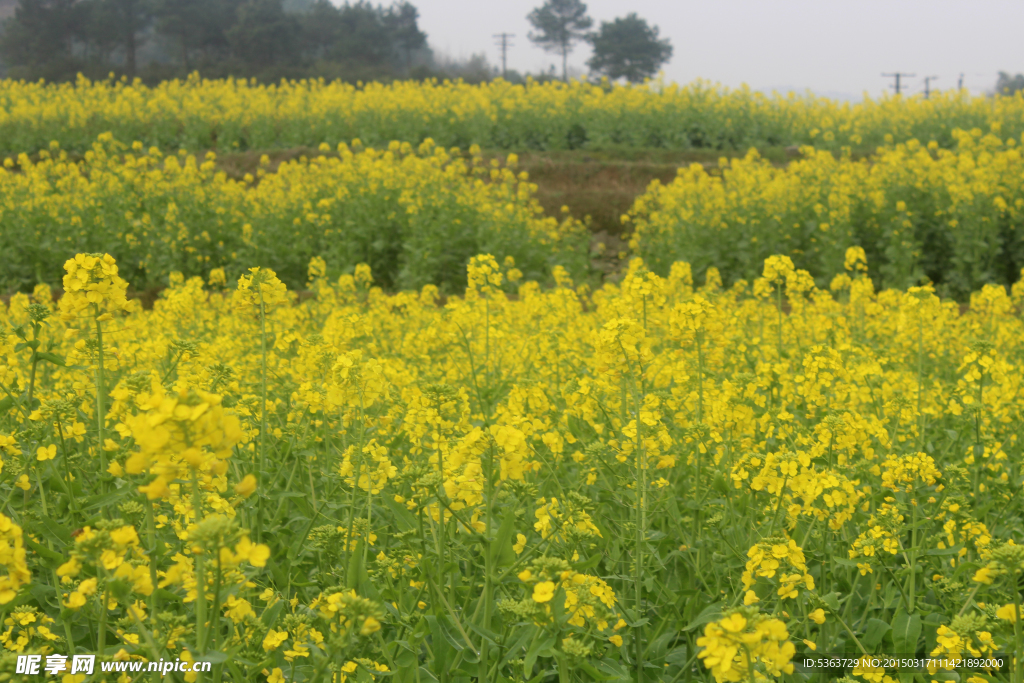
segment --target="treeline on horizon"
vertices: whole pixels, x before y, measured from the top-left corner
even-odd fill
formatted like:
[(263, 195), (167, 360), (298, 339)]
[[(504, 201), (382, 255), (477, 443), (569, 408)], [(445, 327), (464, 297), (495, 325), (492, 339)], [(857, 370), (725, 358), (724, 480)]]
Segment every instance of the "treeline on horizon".
[(199, 71), (206, 77), (251, 77), (266, 81), (293, 78), (319, 77), (351, 81), (386, 81), (398, 78), (458, 77), (473, 83), (488, 79), (495, 74), (481, 55), (460, 62), (436, 57), (428, 46), (426, 34), (418, 26), (418, 8), (403, 0), (385, 7), (361, 0), (336, 6), (327, 0), (18, 0), (14, 13), (0, 28), (0, 76), (26, 80), (68, 81), (80, 74), (101, 79), (112, 73), (153, 83)]

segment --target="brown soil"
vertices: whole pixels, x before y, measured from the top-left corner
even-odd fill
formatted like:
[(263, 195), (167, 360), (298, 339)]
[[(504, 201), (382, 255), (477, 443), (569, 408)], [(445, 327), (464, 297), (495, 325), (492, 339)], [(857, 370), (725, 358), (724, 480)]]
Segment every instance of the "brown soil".
[[(698, 162), (711, 174), (718, 172), (721, 160), (742, 156), (744, 152), (696, 149), (683, 151), (626, 149), (598, 151), (582, 150), (540, 152), (532, 151), (518, 153), (518, 169), (527, 172), (531, 181), (538, 186), (536, 197), (547, 215), (562, 218), (567, 214), (585, 222), (594, 234), (625, 237), (621, 217), (631, 208), (636, 197), (644, 193), (652, 181), (670, 182), (681, 168)], [(268, 172), (275, 172), (282, 163), (303, 158), (312, 158), (325, 154), (312, 146), (286, 149), (217, 153), (216, 166), (234, 180), (240, 180), (248, 174), (256, 176), (263, 154), (269, 157)], [(762, 156), (779, 167), (800, 156), (796, 147), (759, 150)], [(509, 152), (488, 151), (484, 157), (505, 160)], [(70, 161), (82, 161), (82, 154), (68, 153)], [(37, 163), (40, 155), (36, 153), (29, 156)], [(194, 155), (202, 160), (203, 152)], [(5, 0), (0, 0), (1, 11)], [(329, 157), (336, 153), (326, 152)]]
[[(531, 181), (537, 185), (536, 197), (546, 214), (560, 219), (568, 215), (583, 221), (592, 232), (591, 254), (594, 266), (605, 279), (616, 280), (627, 260), (628, 234), (620, 219), (653, 181), (670, 182), (681, 168), (698, 162), (711, 174), (718, 172), (721, 159), (742, 156), (741, 151), (695, 150), (680, 151), (623, 149), (606, 151), (581, 150), (519, 153), (518, 170), (527, 172)], [(282, 150), (251, 151), (217, 154), (217, 167), (233, 179), (240, 180), (247, 174), (255, 176), (264, 153), (271, 159), (266, 171), (274, 172), (282, 163), (302, 158), (313, 158), (323, 153), (312, 147), (298, 147)], [(761, 150), (762, 155), (780, 167), (799, 155), (794, 148)], [(141, 299), (146, 308), (151, 307), (161, 288), (131, 293)], [(485, 152), (486, 157), (504, 160), (509, 152)], [(75, 161), (82, 159), (80, 154), (68, 154)], [(38, 153), (32, 159), (38, 161)]]
[[(721, 159), (742, 156), (742, 152), (710, 150), (675, 151), (623, 149), (607, 151), (577, 151), (523, 152), (518, 154), (518, 170), (527, 172), (530, 180), (537, 185), (536, 197), (546, 214), (560, 219), (568, 215), (583, 221), (593, 233), (591, 249), (594, 267), (605, 279), (616, 280), (627, 259), (628, 235), (620, 218), (629, 211), (638, 196), (644, 193), (653, 181), (670, 182), (676, 175), (679, 168), (698, 162), (711, 174), (719, 171)], [(218, 167), (234, 179), (241, 179), (247, 174), (255, 175), (264, 154), (269, 158), (268, 172), (274, 172), (281, 163), (306, 157), (311, 158), (324, 154), (313, 148), (294, 148), (286, 150), (253, 151), (223, 154), (217, 157)], [(794, 148), (762, 150), (762, 155), (777, 165), (784, 165), (799, 154)], [(508, 152), (485, 152), (486, 157), (504, 161)]]
[[(623, 235), (623, 226), (620, 219), (631, 207), (636, 197), (645, 192), (652, 181), (671, 182), (679, 168), (698, 162), (713, 174), (719, 167), (720, 159), (743, 156), (739, 151), (693, 150), (681, 151), (624, 149), (609, 151), (581, 151), (519, 152), (518, 170), (528, 172), (530, 181), (538, 185), (536, 197), (548, 215), (560, 218), (568, 214), (587, 223), (595, 235)], [(268, 171), (274, 171), (281, 163), (305, 157), (310, 158), (323, 154), (314, 148), (299, 147), (285, 150), (253, 151), (218, 155), (217, 165), (231, 177), (239, 180), (247, 174), (255, 175), (261, 158), (265, 153), (270, 159)], [(796, 155), (793, 149), (769, 149), (761, 154), (778, 165), (783, 165)], [(488, 152), (485, 156), (504, 160), (508, 152)]]

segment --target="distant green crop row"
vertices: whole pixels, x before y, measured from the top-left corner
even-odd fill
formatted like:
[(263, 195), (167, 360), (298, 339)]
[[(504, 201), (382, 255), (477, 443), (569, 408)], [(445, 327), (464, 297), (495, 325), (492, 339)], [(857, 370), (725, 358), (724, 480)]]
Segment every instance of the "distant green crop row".
[(112, 132), (117, 139), (168, 148), (236, 150), (331, 145), (357, 138), (372, 146), (399, 140), (416, 144), (428, 138), (445, 147), (478, 145), (494, 149), (548, 149), (632, 147), (678, 149), (703, 148), (728, 150), (806, 144), (827, 148), (878, 146), (889, 138), (897, 142), (914, 138), (951, 147), (953, 129), (978, 129), (1016, 136), (1024, 131), (1024, 97), (975, 98), (963, 92), (936, 93), (931, 99), (892, 97), (852, 104), (810, 96), (770, 96), (744, 88), (733, 90), (702, 82), (682, 86), (653, 83), (637, 86), (605, 86), (581, 82), (516, 85), (500, 80), (478, 85), (412, 81), (355, 86), (339, 82), (306, 81), (261, 85), (243, 80), (204, 80), (196, 76), (184, 81), (169, 81), (152, 88), (136, 83), (85, 80), (61, 85), (7, 81), (0, 83), (0, 153), (33, 152), (56, 140), (64, 150), (85, 151), (101, 133)]
[(872, 278), (881, 286), (902, 288), (930, 280), (943, 295), (964, 298), (986, 284), (1010, 285), (1019, 279), (1024, 262), (1024, 160), (1019, 139), (959, 132), (955, 149), (946, 150), (914, 141), (884, 148), (870, 158), (857, 160), (823, 151), (806, 150), (805, 158), (778, 169), (754, 153), (731, 161), (719, 178), (695, 163), (666, 185), (656, 182), (635, 203), (629, 215), (634, 228), (631, 247), (656, 271), (667, 274), (674, 261), (688, 261), (699, 274), (713, 265), (727, 283), (759, 277), (765, 257), (778, 253), (790, 256), (798, 268), (806, 269), (825, 287), (833, 273), (842, 272), (847, 247), (864, 247)]
[(468, 160), (426, 142), (417, 149), (396, 143), (387, 150), (340, 148), (340, 153), (282, 164), (277, 171), (235, 181), (216, 171), (211, 152), (203, 163), (188, 155), (162, 156), (157, 150), (132, 152), (106, 135), (77, 163), (62, 152), (42, 152), (38, 164), (21, 154), (19, 168), (0, 169), (0, 291), (23, 290), (46, 280), (76, 253), (109, 253), (118, 260), (122, 272), (139, 289), (166, 284), (170, 272), (206, 276), (213, 268), (224, 268), (234, 278), (253, 263), (272, 268), (292, 287), (304, 286), (311, 257), (324, 257), (335, 271), (351, 271), (359, 262), (371, 265), (377, 282), (388, 288), (418, 288), (430, 283), (447, 290), (464, 285), (466, 263), (481, 251), (502, 260), (511, 256), (524, 276), (543, 279), (557, 263), (578, 274), (586, 268), (588, 234), (578, 220), (544, 217), (534, 197), (535, 187), (513, 171), (515, 157), (487, 165), (479, 155)]

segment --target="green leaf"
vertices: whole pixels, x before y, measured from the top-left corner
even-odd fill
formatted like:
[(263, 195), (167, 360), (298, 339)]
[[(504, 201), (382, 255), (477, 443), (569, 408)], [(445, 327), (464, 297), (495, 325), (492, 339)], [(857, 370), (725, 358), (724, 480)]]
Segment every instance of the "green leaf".
[(892, 620), (892, 636), (895, 654), (905, 654), (910, 655), (916, 652), (917, 644), (922, 628), (921, 615), (917, 614), (907, 615), (901, 606), (897, 611)]
[(595, 554), (584, 559), (578, 562), (573, 563), (573, 568), (579, 572), (585, 572), (598, 566), (604, 558), (600, 553), (595, 553)]
[(268, 496), (269, 499), (273, 500), (299, 498), (304, 498), (308, 496), (308, 493), (299, 491), (278, 491)]
[(613, 675), (599, 671), (596, 667), (584, 661), (583, 661), (576, 664), (576, 668), (585, 672), (592, 678), (599, 681), (612, 680)]
[(431, 646), (434, 656), (432, 663), (439, 671), (447, 669), (449, 661), (453, 654), (450, 646), (437, 617), (433, 615), (427, 615), (425, 618), (430, 628), (432, 638), (431, 641)]
[(557, 638), (553, 635), (546, 635), (535, 639), (528, 651), (524, 660), (524, 672), (528, 677), (532, 671), (537, 658), (539, 654), (542, 650), (546, 650), (554, 646)]
[(415, 667), (418, 662), (418, 655), (410, 649), (405, 641), (395, 641), (403, 646), (400, 650), (394, 657), (400, 671), (415, 671)]
[(485, 640), (492, 645), (497, 646), (497, 641), (500, 640), (500, 636), (492, 631), (484, 627), (471, 622), (467, 622), (466, 626)]
[(49, 549), (49, 548), (44, 545), (37, 543), (27, 536), (24, 539), (24, 544), (30, 549), (52, 562), (63, 564), (65, 558), (61, 554)]
[(409, 531), (417, 528), (416, 518), (412, 515), (404, 505), (398, 503), (391, 497), (383, 496), (382, 499), (391, 512), (394, 514), (397, 525), (400, 531)]
[(229, 653), (227, 652), (212, 650), (208, 650), (203, 654), (203, 658), (205, 661), (209, 661), (213, 664), (219, 664), (227, 661), (229, 657)]
[(317, 518), (315, 517), (309, 521), (304, 532), (296, 538), (296, 540), (289, 549), (286, 556), (291, 560), (297, 558)]
[(39, 360), (47, 361), (48, 362), (61, 367), (66, 367), (66, 363), (64, 359), (56, 354), (48, 352), (37, 352), (36, 355)]
[(363, 545), (364, 541), (361, 539), (356, 541), (354, 549), (350, 551), (347, 578), (348, 588), (356, 588), (362, 581), (366, 575), (365, 568), (363, 564)]
[(822, 599), (829, 608), (834, 612), (838, 612), (840, 607), (839, 598), (839, 593), (833, 592), (826, 595), (822, 596)]
[(513, 563), (515, 556), (511, 546), (511, 542), (516, 528), (516, 517), (510, 508), (504, 516), (498, 530), (497, 536), (490, 548), (492, 560), (498, 562), (500, 566)]
[(134, 486), (125, 486), (123, 488), (103, 494), (96, 494), (85, 499), (81, 508), (82, 511), (88, 511), (101, 508), (108, 509), (112, 508), (123, 499), (136, 496), (137, 492)]
[(864, 635), (860, 639), (863, 645), (871, 651), (880, 644), (891, 627), (887, 622), (876, 618), (872, 618), (867, 621)]
[(280, 600), (265, 610), (261, 616), (261, 620), (265, 626), (269, 627), (277, 624), (280, 615), (288, 601), (286, 600)]
[(457, 651), (461, 651), (465, 650), (466, 646), (461, 637), (457, 637), (451, 633), (449, 629), (441, 618), (438, 618), (437, 623), (438, 629), (447, 642)]
[(70, 529), (65, 525), (60, 524), (50, 517), (43, 517), (37, 523), (32, 525), (36, 529), (41, 529), (44, 536), (56, 541), (62, 547), (69, 545), (71, 541)]
[(703, 609), (700, 614), (682, 629), (685, 632), (691, 631), (697, 628), (717, 619), (721, 616), (721, 607), (722, 603), (718, 602), (708, 606)]
[(502, 660), (500, 665), (504, 666), (510, 660), (519, 656), (522, 650), (536, 631), (536, 627), (523, 628), (521, 634), (509, 648)]

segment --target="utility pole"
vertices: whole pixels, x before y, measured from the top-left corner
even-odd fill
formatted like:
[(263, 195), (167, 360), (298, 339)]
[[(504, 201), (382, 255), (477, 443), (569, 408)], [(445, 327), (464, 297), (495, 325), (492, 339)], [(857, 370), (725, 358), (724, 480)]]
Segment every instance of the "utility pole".
[(502, 77), (507, 78), (507, 49), (512, 46), (510, 39), (515, 37), (515, 34), (502, 32), (502, 33), (492, 35), (497, 40), (496, 44), (500, 46), (501, 50), (502, 68)]
[(901, 77), (915, 77), (916, 74), (903, 73), (899, 72), (893, 73), (883, 73), (882, 76), (885, 77), (894, 77), (895, 79), (894, 87), (895, 93), (898, 96), (901, 92)]
[(924, 82), (925, 86), (924, 91), (924, 95), (925, 99), (928, 99), (930, 95), (930, 81), (935, 80), (939, 77), (937, 76), (930, 76), (924, 78)]

